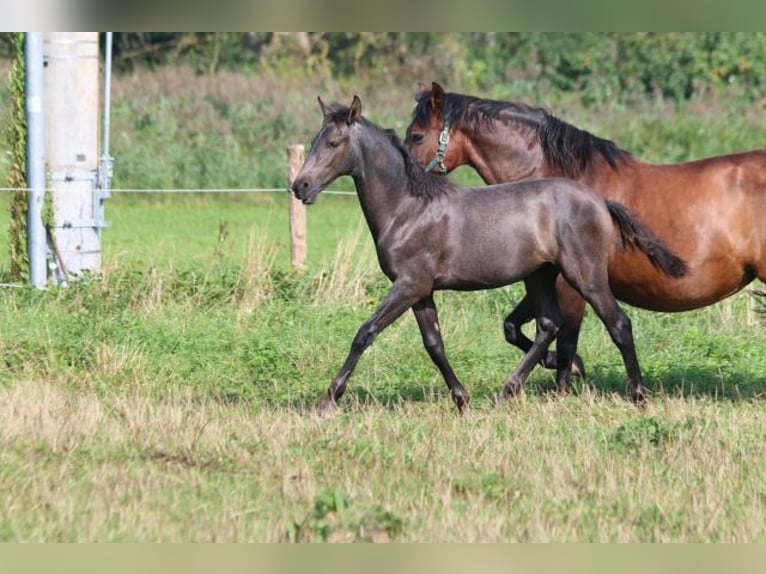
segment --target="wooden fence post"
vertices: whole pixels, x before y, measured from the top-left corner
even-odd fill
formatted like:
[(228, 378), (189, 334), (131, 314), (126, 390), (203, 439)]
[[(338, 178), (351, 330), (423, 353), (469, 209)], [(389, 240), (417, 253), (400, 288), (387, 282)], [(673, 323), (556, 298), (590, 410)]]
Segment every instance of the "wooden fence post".
[(304, 161), (304, 145), (297, 144), (288, 146), (287, 150), (288, 156), (288, 180), (290, 235), (291, 237), (291, 261), (293, 268), (302, 269), (305, 267), (305, 263), (307, 250), (306, 243), (306, 209), (304, 204), (293, 195), (290, 188)]

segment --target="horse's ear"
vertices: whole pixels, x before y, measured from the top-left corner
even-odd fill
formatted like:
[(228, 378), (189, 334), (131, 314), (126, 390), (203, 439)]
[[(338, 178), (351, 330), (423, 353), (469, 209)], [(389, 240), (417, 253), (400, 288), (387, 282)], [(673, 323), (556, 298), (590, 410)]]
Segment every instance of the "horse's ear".
[(416, 101), (419, 101), (421, 97), (428, 93), (429, 87), (425, 84), (421, 82), (417, 82), (414, 89), (413, 96)]
[(436, 82), (432, 82), (431, 95), (431, 106), (434, 111), (441, 112), (443, 108), (444, 104), (445, 92), (441, 85)]
[(361, 115), (362, 107), (361, 101), (357, 95), (354, 95), (353, 100), (348, 113), (347, 120), (347, 124), (350, 125), (359, 119)]
[(317, 96), (317, 100), (319, 104), (320, 108), (322, 112), (324, 121), (326, 121), (329, 115), (328, 111), (320, 96)]

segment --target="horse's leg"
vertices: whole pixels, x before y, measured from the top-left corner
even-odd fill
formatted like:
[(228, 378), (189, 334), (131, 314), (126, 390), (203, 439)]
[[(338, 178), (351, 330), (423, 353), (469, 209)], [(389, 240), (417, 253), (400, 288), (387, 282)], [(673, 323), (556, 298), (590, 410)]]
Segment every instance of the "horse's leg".
[(332, 381), (327, 391), (327, 396), (319, 408), (324, 409), (333, 406), (344, 393), (347, 386), (347, 382), (364, 350), (370, 346), (377, 335), (399, 317), (422, 297), (422, 293), (418, 293), (409, 282), (397, 280), (394, 284), (384, 300), (374, 313), (358, 330), (352, 342), (348, 355), (340, 369)]
[(534, 308), (533, 303), (528, 295), (525, 295), (517, 305), (506, 317), (504, 321), (504, 333), (506, 341), (510, 344), (517, 347), (526, 353), (532, 346), (532, 341), (524, 335), (521, 329), (522, 325), (534, 319)]
[(603, 282), (588, 284), (600, 286), (583, 290), (583, 296), (593, 308), (606, 327), (613, 341), (619, 349), (628, 375), (630, 397), (635, 403), (642, 404), (646, 402), (646, 393), (636, 353), (631, 321), (618, 304), (609, 288), (605, 272)]
[[(557, 284), (565, 286), (563, 291), (559, 286), (559, 303), (564, 315), (564, 323), (557, 341), (557, 352), (548, 351), (540, 361), (541, 366), (550, 369), (559, 369), (559, 361), (557, 357), (561, 356), (559, 345), (561, 345), (565, 327), (567, 327), (567, 340), (574, 339), (570, 346), (572, 356), (567, 355), (570, 364), (569, 371), (576, 376), (585, 377), (585, 368), (581, 359), (576, 353), (577, 340), (584, 311), (584, 302), (577, 292), (561, 278)], [(525, 296), (507, 316), (504, 321), (504, 332), (506, 341), (527, 353), (533, 345), (532, 341), (523, 334), (522, 325), (534, 319), (534, 307), (529, 297)], [(565, 386), (567, 389), (569, 376), (567, 373)], [(577, 309), (578, 301), (580, 306), (579, 315)]]
[(556, 338), (562, 319), (555, 288), (555, 279), (558, 272), (553, 266), (546, 266), (526, 278), (527, 297), (531, 299), (534, 305), (537, 324), (536, 337), (530, 348), (516, 368), (505, 382), (498, 401), (502, 402), (517, 394), (526, 378), (534, 367), (544, 356), (551, 342)]
[(585, 299), (560, 275), (556, 284), (559, 304), (563, 317), (563, 321), (556, 342), (556, 383), (558, 392), (563, 394), (569, 392), (570, 386), (570, 373), (585, 378), (585, 369), (582, 360), (576, 353), (580, 330), (585, 310)]
[(431, 359), (438, 368), (451, 392), (452, 397), (461, 415), (469, 400), (469, 395), (456, 376), (446, 357), (443, 341), (439, 326), (437, 310), (432, 295), (419, 301), (412, 307), (419, 327), (424, 345)]
[(635, 349), (631, 321), (619, 306), (609, 285), (607, 255), (611, 233), (606, 233), (606, 228), (594, 228), (592, 233), (561, 243), (564, 247), (559, 254), (558, 264), (561, 274), (572, 287), (577, 290), (592, 307), (606, 327), (613, 341), (620, 351), (629, 378), (629, 392), (632, 400), (637, 403), (645, 403), (646, 393)]

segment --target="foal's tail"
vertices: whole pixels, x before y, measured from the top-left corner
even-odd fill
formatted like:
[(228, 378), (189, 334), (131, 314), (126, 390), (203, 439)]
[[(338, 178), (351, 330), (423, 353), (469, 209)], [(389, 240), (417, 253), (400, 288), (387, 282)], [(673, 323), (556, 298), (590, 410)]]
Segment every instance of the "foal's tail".
[(675, 278), (684, 276), (688, 271), (688, 267), (685, 261), (672, 252), (652, 230), (622, 204), (610, 200), (606, 200), (607, 207), (612, 218), (619, 228), (622, 239), (623, 245), (629, 245), (643, 252), (654, 266), (667, 275)]

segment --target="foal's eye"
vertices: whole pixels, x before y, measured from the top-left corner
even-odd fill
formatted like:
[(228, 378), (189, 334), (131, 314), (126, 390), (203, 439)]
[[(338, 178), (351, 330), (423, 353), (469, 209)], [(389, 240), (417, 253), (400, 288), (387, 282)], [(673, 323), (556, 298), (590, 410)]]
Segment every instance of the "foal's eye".
[(340, 143), (340, 141), (338, 140), (330, 140), (328, 143), (331, 148), (335, 148), (339, 147)]
[(410, 136), (410, 140), (415, 144), (419, 144), (423, 142), (424, 138), (424, 134), (418, 133), (412, 133)]

